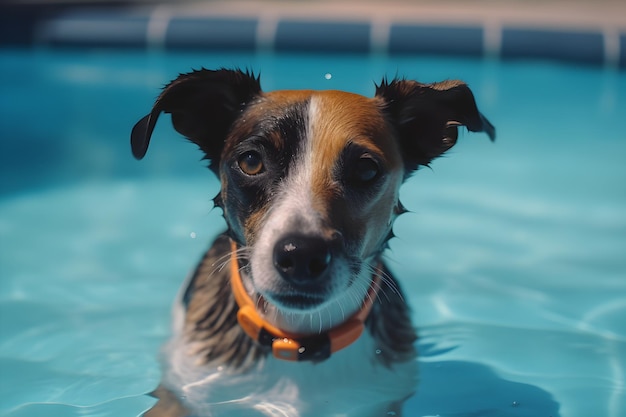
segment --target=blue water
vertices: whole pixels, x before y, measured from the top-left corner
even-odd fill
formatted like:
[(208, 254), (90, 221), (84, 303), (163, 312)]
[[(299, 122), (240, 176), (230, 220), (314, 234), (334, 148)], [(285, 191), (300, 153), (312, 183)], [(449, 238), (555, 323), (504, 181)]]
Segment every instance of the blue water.
[(405, 409), (406, 416), (605, 416), (626, 417), (626, 129), (626, 74), (591, 68), (520, 62), (506, 63), (453, 59), (340, 56), (185, 54), (2, 50), (0, 62), (0, 417), (137, 416), (154, 402), (145, 395), (158, 384), (160, 374), (157, 353), (169, 330), (170, 304), (179, 286), (212, 238), (224, 227), (218, 210), (209, 210), (218, 186), (193, 146), (180, 139), (163, 117), (146, 160), (133, 161), (128, 144), (130, 127), (150, 109), (159, 87), (182, 71), (200, 67), (245, 66), (261, 72), (263, 88), (336, 88), (372, 95), (374, 81), (396, 74), (429, 82), (449, 78), (465, 79), (473, 89), (481, 109), (499, 129), (495, 145), (481, 135), (464, 135), (449, 155), (416, 174), (402, 189), (402, 201), (412, 212), (399, 218), (388, 259), (407, 292), (420, 333), (420, 387)]

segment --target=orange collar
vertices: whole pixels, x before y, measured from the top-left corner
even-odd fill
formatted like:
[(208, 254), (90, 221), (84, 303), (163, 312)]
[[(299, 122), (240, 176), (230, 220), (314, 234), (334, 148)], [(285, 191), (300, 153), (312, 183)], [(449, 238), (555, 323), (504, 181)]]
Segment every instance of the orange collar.
[(245, 289), (239, 271), (239, 265), (236, 254), (237, 246), (235, 242), (231, 241), (232, 250), (231, 259), (231, 284), (236, 301), (239, 307), (237, 317), (239, 324), (247, 335), (264, 346), (271, 346), (275, 358), (292, 361), (321, 361), (326, 359), (332, 354), (348, 346), (357, 340), (364, 330), (364, 323), (371, 310), (374, 301), (380, 288), (380, 273), (374, 274), (371, 285), (359, 311), (349, 318), (345, 322), (323, 334), (310, 336), (287, 332), (275, 327), (263, 319), (256, 310), (254, 302)]

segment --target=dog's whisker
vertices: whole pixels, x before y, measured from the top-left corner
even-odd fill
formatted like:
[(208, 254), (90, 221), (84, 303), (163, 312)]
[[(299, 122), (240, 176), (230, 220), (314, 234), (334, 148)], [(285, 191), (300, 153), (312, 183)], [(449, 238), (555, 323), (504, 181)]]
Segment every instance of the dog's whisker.
[(379, 275), (382, 281), (393, 291), (398, 294), (400, 294), (399, 288), (398, 287), (396, 283), (389, 274), (384, 271), (380, 271)]
[(396, 283), (391, 277), (389, 273), (378, 267), (374, 267), (368, 266), (369, 270), (374, 274), (378, 275), (381, 279), (381, 283), (379, 293), (381, 293), (390, 301), (389, 293), (388, 295), (387, 291), (390, 290), (394, 294), (400, 297), (400, 299), (403, 299), (402, 293)]
[(209, 275), (212, 275), (217, 272), (221, 272), (231, 261), (232, 256), (236, 255), (238, 259), (247, 259), (248, 255), (247, 247), (242, 247), (234, 251), (230, 251), (219, 257), (211, 264), (212, 269), (209, 271)]
[(365, 283), (358, 282), (353, 285), (353, 290), (349, 292), (350, 297), (352, 298), (355, 303), (356, 304), (360, 304), (363, 302), (364, 298), (363, 293), (367, 294), (369, 287), (364, 284)]
[(245, 246), (241, 248), (234, 251), (230, 251), (219, 257), (218, 257), (212, 265), (221, 264), (219, 263), (226, 264), (231, 261), (231, 259), (234, 254), (239, 260), (243, 257), (239, 255), (245, 255), (246, 251)]
[[(273, 311), (273, 321), (276, 323), (278, 321), (278, 317), (279, 311), (277, 308), (274, 308)], [(265, 304), (266, 313), (269, 309), (271, 311), (268, 306), (269, 306), (269, 303), (266, 299)]]
[[(379, 287), (378, 291), (374, 291), (374, 297), (370, 292), (370, 287), (371, 283), (369, 283), (359, 282), (358, 284), (360, 288), (359, 289), (365, 293), (365, 297), (369, 302), (374, 303), (378, 300), (379, 301), (381, 301), (380, 297), (380, 293), (383, 292), (384, 294), (384, 290), (380, 284)], [(369, 267), (367, 268), (374, 274), (376, 274), (376, 272), (373, 268)]]
[(319, 321), (318, 323), (319, 325), (318, 333), (321, 334), (323, 330), (323, 319), (321, 311), (318, 311)]
[[(387, 285), (386, 281), (382, 280), (380, 287), (379, 285), (379, 290), (376, 294), (376, 298), (379, 302), (383, 301), (382, 297), (385, 297), (386, 302), (392, 302), (392, 298), (390, 297), (389, 292), (390, 287)], [(392, 293), (397, 293), (395, 290), (391, 289)]]
[(388, 289), (390, 289), (391, 288), (392, 293), (396, 293), (395, 289), (394, 289), (390, 287), (388, 282), (387, 281), (384, 277), (381, 277), (381, 280), (379, 284), (379, 288), (375, 295), (377, 300), (381, 302), (383, 301), (382, 297), (384, 296), (386, 301), (390, 303), (391, 299), (388, 293)]
[(340, 299), (337, 303), (338, 306), (340, 310), (342, 319), (342, 322), (346, 320), (346, 316), (344, 308)]
[(266, 303), (263, 297), (257, 297), (255, 300), (255, 307), (257, 310), (258, 311), (265, 312), (266, 310)]
[(373, 304), (376, 300), (378, 296), (378, 293), (375, 293), (374, 298), (372, 296), (370, 292), (371, 291), (367, 291), (365, 296), (367, 300)]
[(219, 258), (214, 262), (210, 265), (212, 269), (207, 274), (212, 275), (217, 272), (221, 272), (226, 265), (230, 262), (230, 258), (226, 255)]

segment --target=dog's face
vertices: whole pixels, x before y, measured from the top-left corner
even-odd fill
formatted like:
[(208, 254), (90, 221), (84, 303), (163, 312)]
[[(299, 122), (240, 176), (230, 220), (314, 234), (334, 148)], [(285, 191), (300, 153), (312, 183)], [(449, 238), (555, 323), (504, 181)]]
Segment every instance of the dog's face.
[(271, 304), (292, 312), (320, 309), (325, 304), (340, 302), (349, 312), (353, 303), (362, 301), (371, 280), (371, 268), (383, 247), (398, 209), (398, 192), (404, 173), (401, 153), (392, 129), (383, 115), (384, 103), (378, 98), (370, 99), (357, 95), (341, 92), (286, 91), (269, 93), (255, 99), (235, 122), (226, 141), (219, 170), (222, 183), (222, 206), (232, 234), (249, 250), (249, 274), (256, 290)]
[[(256, 78), (238, 71), (202, 71), (181, 76), (168, 85), (157, 101), (152, 112), (136, 125), (132, 135), (133, 152), (139, 159), (145, 154), (153, 128), (160, 111), (171, 113), (175, 128), (200, 146), (211, 161), (211, 169), (220, 177), (222, 188), (216, 201), (223, 209), (231, 237), (243, 248), (242, 260), (248, 286), (269, 302), (267, 314), (278, 320), (285, 314), (291, 315), (291, 324), (312, 315), (342, 316), (358, 309), (370, 285), (373, 269), (391, 233), (393, 221), (402, 211), (397, 194), (403, 180), (420, 165), (425, 165), (456, 143), (458, 125), (464, 125), (474, 131), (485, 131), (493, 138), (493, 126), (477, 111), (471, 91), (460, 81), (426, 85), (411, 81), (382, 82), (374, 98), (338, 91), (281, 91), (263, 93)], [(337, 324), (330, 318), (322, 328)], [(296, 322), (294, 330), (303, 330)]]

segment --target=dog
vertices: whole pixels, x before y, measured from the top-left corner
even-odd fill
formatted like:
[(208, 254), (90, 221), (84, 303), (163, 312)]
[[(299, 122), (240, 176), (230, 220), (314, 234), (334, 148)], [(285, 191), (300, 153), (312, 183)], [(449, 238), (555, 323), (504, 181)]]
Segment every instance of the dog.
[(420, 166), (425, 166), (456, 144), (459, 126), (495, 138), (495, 127), (478, 111), (473, 94), (465, 83), (454, 81), (426, 84), (404, 79), (382, 80), (372, 98), (341, 91), (288, 90), (263, 93), (259, 78), (247, 70), (203, 69), (180, 75), (165, 87), (150, 112), (133, 127), (130, 146), (136, 159), (143, 159), (160, 113), (170, 113), (174, 129), (198, 146), (210, 162), (208, 167), (218, 176), (222, 186), (213, 203), (222, 209), (228, 230), (215, 240), (181, 290), (174, 307), (173, 335), (163, 348), (163, 380), (153, 394), (159, 400), (145, 417), (217, 416), (354, 417), (400, 415), (403, 402), (415, 392), (417, 384), (416, 331), (400, 287), (382, 259), (395, 219), (405, 211), (398, 197), (400, 185)]

